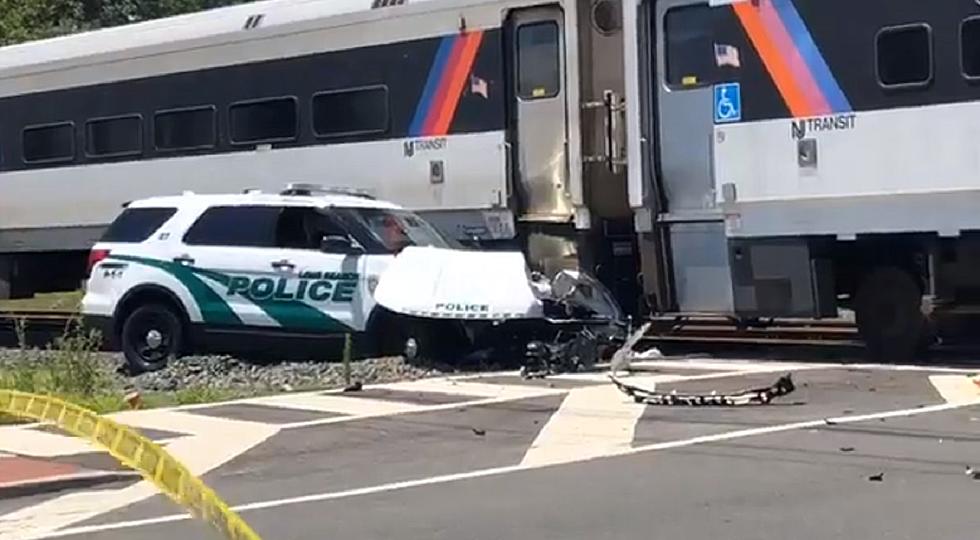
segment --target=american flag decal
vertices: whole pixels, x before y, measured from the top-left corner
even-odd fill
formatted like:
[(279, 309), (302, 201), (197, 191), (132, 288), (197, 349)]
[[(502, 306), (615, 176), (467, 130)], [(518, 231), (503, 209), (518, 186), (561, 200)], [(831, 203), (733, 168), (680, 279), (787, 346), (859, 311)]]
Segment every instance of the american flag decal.
[(715, 62), (718, 67), (728, 66), (736, 68), (740, 68), (740, 53), (738, 48), (734, 46), (725, 44), (715, 44), (714, 46)]

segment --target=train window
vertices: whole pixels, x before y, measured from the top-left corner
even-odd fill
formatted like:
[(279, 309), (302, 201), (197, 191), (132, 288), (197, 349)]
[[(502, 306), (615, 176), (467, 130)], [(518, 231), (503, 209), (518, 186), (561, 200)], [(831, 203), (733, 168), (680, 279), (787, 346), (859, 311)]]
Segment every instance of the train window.
[(273, 206), (219, 206), (207, 209), (188, 230), (183, 239), (186, 244), (195, 245), (236, 247), (275, 247), (277, 224), (282, 208)]
[(964, 76), (971, 79), (980, 79), (980, 17), (971, 17), (966, 19), (961, 23), (960, 34), (961, 60), (961, 66)]
[(230, 136), (233, 144), (253, 144), (292, 140), (296, 138), (298, 117), (295, 97), (281, 97), (276, 98), (234, 103), (229, 108)]
[(886, 88), (923, 86), (929, 84), (933, 77), (931, 28), (923, 23), (884, 28), (878, 32), (876, 40), (876, 58), (879, 83)]
[(216, 110), (214, 106), (197, 107), (159, 111), (154, 115), (154, 143), (156, 149), (165, 151), (210, 148), (216, 145)]
[(666, 67), (666, 80), (669, 85), (685, 88), (697, 88), (718, 81), (718, 62), (714, 44), (713, 25), (714, 9), (705, 4), (679, 7), (668, 10), (664, 17), (664, 28)]
[(75, 150), (74, 123), (70, 122), (27, 127), (22, 131), (22, 138), (23, 162), (28, 163), (40, 163), (66, 161), (72, 161), (75, 156)]
[(321, 92), (313, 96), (312, 105), (313, 127), (315, 135), (321, 137), (339, 136), (387, 131), (389, 122), (389, 104), (388, 89), (385, 85), (361, 88)]
[(517, 93), (520, 98), (526, 100), (555, 97), (559, 92), (561, 83), (560, 70), (560, 44), (559, 29), (557, 23), (549, 21), (528, 24), (520, 26), (517, 31), (518, 72)]
[(89, 120), (86, 124), (86, 143), (85, 150), (88, 157), (107, 157), (139, 154), (142, 150), (142, 117), (138, 115), (124, 116)]

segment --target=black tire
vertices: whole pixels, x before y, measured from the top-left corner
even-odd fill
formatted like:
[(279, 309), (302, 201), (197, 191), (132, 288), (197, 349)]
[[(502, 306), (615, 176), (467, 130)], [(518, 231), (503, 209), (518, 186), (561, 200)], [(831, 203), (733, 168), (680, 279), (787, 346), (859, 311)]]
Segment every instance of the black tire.
[(468, 343), (460, 328), (452, 321), (443, 321), (405, 318), (396, 321), (398, 327), (393, 333), (398, 339), (398, 354), (404, 356), (407, 361), (423, 363), (433, 362), (454, 364), (459, 362), (469, 351)]
[(872, 360), (883, 362), (906, 362), (914, 360), (917, 354), (921, 352), (927, 336), (926, 318), (922, 311), (922, 289), (913, 276), (901, 269), (893, 267), (883, 267), (873, 271), (863, 278), (856, 297), (856, 319), (859, 332)]
[(136, 374), (160, 370), (177, 358), (182, 348), (184, 336), (182, 321), (172, 308), (161, 304), (147, 304), (138, 307), (129, 313), (124, 320), (120, 338), (122, 349), (131, 373)]

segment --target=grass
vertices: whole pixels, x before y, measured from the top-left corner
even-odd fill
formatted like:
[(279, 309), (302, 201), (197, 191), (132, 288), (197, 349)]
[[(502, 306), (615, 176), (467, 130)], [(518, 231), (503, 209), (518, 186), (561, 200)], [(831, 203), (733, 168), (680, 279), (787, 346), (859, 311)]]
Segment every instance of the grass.
[[(83, 328), (77, 321), (66, 326), (65, 332), (45, 349), (26, 346), (26, 322), (17, 319), (16, 326), (19, 345), (6, 360), (0, 358), (0, 388), (56, 397), (103, 415), (129, 409), (125, 396), (124, 381), (120, 380), (100, 355), (101, 336), (96, 331)], [(246, 391), (203, 387), (190, 387), (171, 392), (150, 392), (141, 394), (141, 408), (153, 408), (216, 402), (249, 396)], [(24, 423), (25, 420), (0, 414), (0, 424)]]
[(6, 311), (17, 312), (48, 311), (78, 312), (84, 292), (80, 291), (73, 291), (71, 292), (45, 293), (36, 295), (30, 298), (7, 300), (0, 300), (0, 312)]

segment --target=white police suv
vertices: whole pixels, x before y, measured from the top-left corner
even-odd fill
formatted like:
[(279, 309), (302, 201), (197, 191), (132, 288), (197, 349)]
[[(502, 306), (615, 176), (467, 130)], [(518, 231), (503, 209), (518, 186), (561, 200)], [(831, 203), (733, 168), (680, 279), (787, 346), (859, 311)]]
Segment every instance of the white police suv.
[[(409, 246), (449, 247), (446, 240), (419, 216), (397, 206), (359, 194), (304, 185), (292, 185), (280, 194), (247, 193), (227, 195), (184, 194), (180, 196), (151, 198), (129, 203), (91, 252), (83, 313), (88, 324), (101, 328), (104, 336), (121, 348), (133, 373), (158, 369), (182, 353), (192, 350), (246, 351), (293, 342), (311, 350), (311, 338), (334, 338), (349, 333), (362, 333), (379, 318), (373, 295), (381, 274), (399, 252)], [(376, 339), (383, 343), (384, 333), (380, 329)]]

